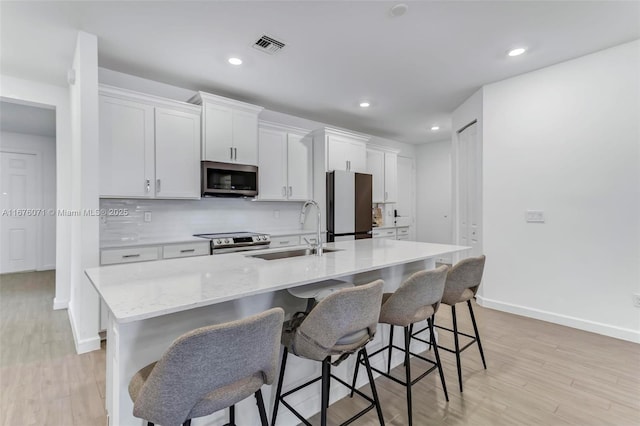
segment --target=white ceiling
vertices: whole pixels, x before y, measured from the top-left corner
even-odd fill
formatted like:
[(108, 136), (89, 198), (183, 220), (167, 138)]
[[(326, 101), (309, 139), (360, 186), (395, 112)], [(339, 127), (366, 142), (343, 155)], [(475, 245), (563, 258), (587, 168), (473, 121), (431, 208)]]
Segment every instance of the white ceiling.
[[(434, 1), (406, 2), (410, 8), (403, 17), (390, 17), (389, 8), (398, 2), (377, 1), (189, 2), (85, 2), (1, 2), (1, 72), (63, 85), (72, 60), (76, 30), (81, 29), (99, 36), (99, 66), (195, 90), (204, 90), (258, 104), (271, 109), (399, 141), (417, 143), (445, 139), (450, 133), (450, 113), (482, 85), (640, 38), (640, 1), (514, 1), (498, 2), (476, 1)], [(288, 43), (280, 53), (270, 56), (250, 47), (263, 32)], [(528, 54), (515, 58), (506, 58), (506, 50), (521, 45), (529, 48)], [(226, 62), (229, 56), (240, 56), (245, 64), (235, 68)], [(373, 105), (367, 110), (359, 109), (358, 103), (366, 98)], [(437, 123), (442, 129), (434, 133), (428, 129)]]
[(0, 131), (4, 132), (23, 133), (48, 137), (55, 138), (55, 109), (37, 107), (11, 102), (0, 101)]

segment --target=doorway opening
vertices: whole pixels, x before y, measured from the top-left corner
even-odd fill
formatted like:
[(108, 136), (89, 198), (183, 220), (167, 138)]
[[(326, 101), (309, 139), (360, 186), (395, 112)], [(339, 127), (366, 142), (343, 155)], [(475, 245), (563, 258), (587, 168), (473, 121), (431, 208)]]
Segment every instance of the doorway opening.
[(2, 98), (0, 102), (0, 274), (5, 274), (22, 272), (55, 270), (56, 260), (56, 125), (55, 108), (32, 104)]

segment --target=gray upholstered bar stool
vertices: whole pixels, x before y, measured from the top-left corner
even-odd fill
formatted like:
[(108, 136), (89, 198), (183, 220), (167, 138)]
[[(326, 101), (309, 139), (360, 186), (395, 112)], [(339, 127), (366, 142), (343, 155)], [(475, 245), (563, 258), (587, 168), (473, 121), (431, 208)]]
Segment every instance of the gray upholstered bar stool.
[[(387, 371), (383, 372), (371, 366), (371, 369), (406, 387), (406, 393), (408, 416), (408, 425), (412, 426), (412, 386), (437, 368), (446, 400), (449, 400), (444, 376), (437, 347), (434, 347), (435, 361), (429, 359), (410, 351), (410, 343), (411, 339), (410, 326), (417, 322), (425, 320), (431, 325), (431, 318), (437, 311), (443, 295), (448, 268), (447, 266), (442, 266), (433, 270), (418, 271), (405, 280), (394, 293), (384, 293), (382, 301), (379, 322), (390, 325), (390, 337), (388, 345), (372, 353), (371, 357), (387, 351), (388, 355)], [(391, 375), (390, 371), (392, 351), (394, 348), (404, 352), (405, 381), (403, 381)], [(415, 378), (411, 379), (410, 354), (432, 365), (422, 374)], [(404, 348), (398, 347), (393, 344), (394, 325), (404, 327)], [(362, 362), (359, 355), (352, 382), (352, 396), (355, 388), (359, 366)]]
[(274, 308), (242, 320), (200, 328), (184, 334), (174, 341), (159, 361), (150, 364), (136, 373), (129, 384), (129, 393), (134, 403), (133, 415), (147, 421), (149, 426), (157, 423), (165, 426), (190, 425), (191, 419), (206, 416), (230, 406), (230, 425), (234, 426), (234, 404), (254, 394), (257, 401), (262, 426), (269, 426), (261, 392), (262, 385), (272, 383), (275, 378), (284, 311), (280, 308)]
[[(453, 329), (436, 325), (434, 317), (432, 317), (432, 323), (437, 328), (453, 332), (455, 349), (452, 349), (438, 345), (438, 348), (455, 354), (456, 358), (459, 386), (461, 393), (463, 390), (461, 364), (460, 356), (462, 352), (473, 344), (477, 343), (484, 369), (487, 368), (478, 329), (473, 310), (471, 301), (475, 296), (481, 283), (486, 256), (482, 255), (478, 257), (468, 258), (459, 262), (451, 268), (447, 275), (444, 292), (442, 299), (442, 303), (451, 306)], [(467, 303), (474, 331), (475, 336), (458, 331), (456, 311), (456, 304), (465, 302)], [(464, 346), (460, 348), (459, 335), (472, 339)], [(415, 336), (427, 329), (425, 328), (413, 334), (413, 338), (425, 342), (425, 341)], [(432, 337), (429, 341), (435, 341)]]
[[(284, 347), (271, 426), (275, 426), (280, 402), (306, 425), (312, 425), (286, 401), (284, 398), (316, 382), (321, 381), (321, 425), (326, 426), (329, 401), (330, 382), (332, 378), (348, 388), (349, 384), (331, 374), (331, 366), (336, 365), (357, 350), (364, 361), (369, 377), (372, 393), (372, 398), (357, 390), (358, 395), (367, 400), (370, 405), (342, 424), (350, 423), (375, 407), (380, 425), (385, 425), (365, 347), (375, 334), (382, 296), (383, 280), (378, 280), (368, 284), (339, 290), (323, 298), (304, 318), (299, 325), (286, 324), (281, 340)], [(288, 352), (302, 358), (322, 362), (322, 375), (283, 394), (282, 389)], [(340, 357), (333, 364), (332, 357)]]

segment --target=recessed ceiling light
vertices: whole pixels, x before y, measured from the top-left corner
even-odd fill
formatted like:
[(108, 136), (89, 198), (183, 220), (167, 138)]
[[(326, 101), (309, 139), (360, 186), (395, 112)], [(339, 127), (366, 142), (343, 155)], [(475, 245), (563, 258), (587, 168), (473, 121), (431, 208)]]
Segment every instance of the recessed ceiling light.
[(436, 125), (432, 126), (431, 129), (432, 131), (436, 131), (440, 129), (440, 127)]
[(517, 48), (513, 49), (508, 52), (508, 56), (512, 57), (521, 55), (521, 54), (525, 53), (526, 49), (524, 48)]
[(239, 58), (233, 57), (228, 59), (228, 62), (233, 65), (240, 65), (244, 62)]
[(404, 15), (408, 10), (408, 5), (401, 3), (394, 6), (390, 9), (390, 15), (393, 17), (398, 17)]
[(358, 105), (363, 108), (368, 108), (370, 105), (370, 103), (368, 102), (362, 102)]

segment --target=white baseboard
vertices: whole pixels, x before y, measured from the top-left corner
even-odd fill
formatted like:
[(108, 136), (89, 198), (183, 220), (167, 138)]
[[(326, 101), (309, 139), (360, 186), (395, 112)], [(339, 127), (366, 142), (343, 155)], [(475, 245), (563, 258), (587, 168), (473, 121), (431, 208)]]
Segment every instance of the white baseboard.
[(100, 337), (97, 333), (95, 337), (79, 340), (77, 333), (73, 311), (70, 306), (68, 309), (68, 313), (77, 354), (81, 354), (93, 351), (100, 349), (100, 343), (101, 345)]
[(54, 298), (53, 307), (54, 311), (55, 310), (67, 309), (69, 305), (69, 300), (67, 299), (62, 299)]
[(43, 271), (54, 270), (56, 269), (56, 265), (54, 264), (46, 264), (44, 265), (40, 265), (37, 269), (37, 271)]
[(477, 301), (480, 306), (545, 321), (570, 327), (603, 335), (636, 343), (640, 343), (640, 330), (636, 330), (614, 326), (607, 324), (537, 309), (490, 299), (481, 296), (477, 296)]

